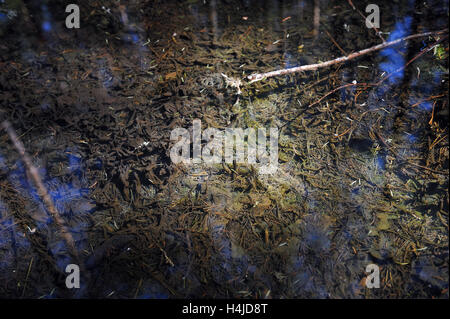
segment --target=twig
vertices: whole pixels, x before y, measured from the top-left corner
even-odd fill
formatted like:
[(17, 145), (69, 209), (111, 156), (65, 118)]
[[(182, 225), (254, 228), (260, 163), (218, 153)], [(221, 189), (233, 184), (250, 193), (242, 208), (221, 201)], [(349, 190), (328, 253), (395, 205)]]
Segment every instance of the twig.
[(327, 67), (336, 64), (346, 62), (366, 54), (383, 49), (387, 47), (392, 46), (405, 41), (417, 38), (448, 33), (448, 29), (443, 30), (416, 34), (394, 40), (389, 42), (385, 42), (381, 44), (365, 49), (352, 53), (348, 55), (324, 62), (315, 64), (305, 65), (297, 67), (279, 70), (258, 74), (251, 74), (246, 78), (250, 81), (248, 84), (262, 80), (270, 77), (314, 70), (321, 68)]
[(68, 230), (64, 221), (57, 210), (39, 175), (38, 171), (32, 163), (31, 159), (26, 152), (23, 144), (18, 138), (16, 133), (8, 121), (3, 121), (1, 126), (5, 129), (17, 151), (18, 151), (23, 161), (28, 172), (37, 188), (39, 196), (41, 197), (49, 213), (56, 223), (58, 227), (62, 237), (65, 241), (71, 255), (78, 261), (78, 254), (76, 250), (74, 240), (71, 234)]
[(433, 169), (430, 168), (422, 165), (416, 164), (412, 162), (408, 161), (405, 162), (405, 163), (427, 170), (437, 174), (444, 175), (448, 175), (448, 172), (443, 172)]
[(430, 119), (428, 123), (430, 125), (434, 124), (433, 123), (435, 109), (436, 101), (434, 101), (432, 109), (432, 114)]
[(168, 256), (166, 252), (160, 247), (159, 248), (160, 250), (163, 254), (165, 258), (166, 262), (166, 263), (170, 264), (171, 267), (174, 267), (175, 266), (173, 262)]
[(347, 55), (347, 54), (339, 45), (327, 30), (326, 29), (324, 30), (325, 32), (336, 47), (340, 50), (342, 54)]
[(424, 102), (434, 99), (439, 98), (444, 96), (444, 94), (440, 94), (440, 95), (431, 96), (427, 98), (423, 99), (416, 103), (412, 105), (411, 106), (411, 107), (415, 107), (419, 105)]
[(30, 272), (31, 272), (31, 268), (33, 263), (34, 257), (32, 257), (30, 261), (26, 276), (23, 289), (22, 292), (22, 297), (24, 296), (28, 280)]
[[(389, 74), (376, 83), (351, 83), (343, 85), (330, 91), (322, 97), (314, 102), (308, 106), (308, 108), (317, 104), (321, 102), (325, 98), (330, 95), (339, 90), (351, 86), (365, 86), (364, 90), (365, 89), (370, 86), (378, 86), (392, 75), (398, 72), (403, 69), (408, 65), (421, 56), (431, 50), (438, 44), (448, 37), (446, 35), (422, 51), (400, 68)], [(282, 129), (288, 124), (297, 119), (301, 114), (301, 113), (281, 126)], [(395, 153), (384, 141), (381, 137), (379, 137), (386, 146), (394, 153)], [(438, 95), (427, 99), (426, 100), (443, 96), (444, 95)], [(433, 113), (434, 111), (434, 105), (433, 107)], [(356, 103), (356, 96), (355, 101)], [(424, 101), (420, 102), (421, 103)], [(414, 106), (417, 104), (413, 105)]]
[(429, 151), (430, 150), (435, 146), (441, 142), (447, 135), (445, 134), (442, 136), (438, 136), (432, 143), (429, 147)]

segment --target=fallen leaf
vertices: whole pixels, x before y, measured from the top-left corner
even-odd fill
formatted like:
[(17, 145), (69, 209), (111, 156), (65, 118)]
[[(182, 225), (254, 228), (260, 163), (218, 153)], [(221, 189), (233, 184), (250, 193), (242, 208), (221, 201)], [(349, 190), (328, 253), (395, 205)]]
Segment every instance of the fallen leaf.
[(165, 80), (171, 80), (176, 79), (177, 75), (177, 73), (176, 72), (172, 72), (165, 75)]

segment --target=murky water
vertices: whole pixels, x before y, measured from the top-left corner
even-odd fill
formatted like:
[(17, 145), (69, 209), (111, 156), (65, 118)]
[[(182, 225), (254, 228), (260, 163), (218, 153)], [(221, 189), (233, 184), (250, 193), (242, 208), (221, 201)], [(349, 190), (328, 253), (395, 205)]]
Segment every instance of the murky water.
[[(364, 55), (350, 61), (315, 70), (268, 78), (250, 84), (249, 75), (328, 61), (373, 46), (415, 34), (448, 29), (448, 1), (387, 1), (379, 4), (380, 24), (376, 30), (366, 26), (365, 4), (348, 1), (127, 1), (118, 5), (113, 1), (80, 3), (80, 29), (66, 29), (64, 7), (58, 1), (0, 2), (1, 100), (0, 119), (11, 122), (73, 239), (78, 260), (72, 257), (48, 206), (5, 130), (0, 134), (0, 260), (2, 297), (212, 298), (448, 298), (448, 46), (447, 33), (422, 37)], [(232, 161), (175, 164), (170, 152), (176, 142), (170, 136), (175, 129), (184, 129), (189, 139), (183, 144), (192, 156), (207, 143), (204, 137), (195, 142), (194, 120), (201, 120), (201, 130), (254, 129), (278, 130), (276, 171), (262, 175), (259, 163)], [(70, 263), (81, 264), (82, 289), (75, 292), (65, 287), (66, 266)], [(373, 278), (368, 268), (379, 271), (379, 288), (368, 288), (365, 280)], [(248, 148), (251, 139), (245, 138), (242, 144)]]

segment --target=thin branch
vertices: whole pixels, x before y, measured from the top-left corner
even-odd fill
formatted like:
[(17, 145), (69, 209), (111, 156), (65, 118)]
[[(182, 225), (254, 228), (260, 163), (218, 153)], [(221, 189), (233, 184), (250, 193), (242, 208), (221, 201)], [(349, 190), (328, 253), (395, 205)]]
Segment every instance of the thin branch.
[(26, 152), (23, 143), (19, 139), (16, 133), (8, 121), (2, 121), (1, 127), (6, 130), (14, 146), (20, 155), (24, 163), (26, 168), (36, 187), (39, 195), (42, 199), (48, 211), (58, 227), (62, 237), (66, 244), (71, 255), (78, 261), (78, 254), (75, 247), (75, 242), (65, 223), (64, 219), (60, 215), (55, 206), (39, 175), (37, 168), (32, 164), (32, 160)]
[(448, 33), (448, 29), (443, 30), (416, 34), (394, 40), (389, 42), (385, 42), (381, 44), (349, 54), (349, 55), (341, 57), (335, 59), (320, 63), (307, 65), (291, 68), (273, 71), (265, 73), (255, 74), (251, 74), (246, 78), (250, 81), (248, 84), (262, 80), (270, 77), (308, 71), (316, 70), (320, 68), (324, 68), (336, 64), (343, 63), (369, 53), (371, 53), (402, 42), (417, 38), (430, 36), (444, 34)]
[(340, 50), (342, 54), (347, 55), (347, 54), (340, 46), (331, 35), (326, 29), (324, 30), (325, 32), (336, 47)]
[[(413, 58), (404, 65), (398, 69), (384, 77), (376, 83), (351, 83), (343, 85), (332, 90), (308, 106), (308, 108), (317, 104), (321, 102), (323, 99), (337, 91), (350, 86), (367, 86), (365, 87), (374, 86), (378, 86), (387, 79), (394, 74), (398, 72), (403, 69), (418, 58), (424, 54), (430, 51), (437, 45), (449, 36), (446, 35), (435, 42), (420, 52)], [(281, 126), (282, 129), (287, 125), (291, 123), (299, 117), (301, 113), (300, 114), (291, 119)], [(442, 97), (444, 95), (436, 95), (438, 96), (433, 96), (429, 98), (415, 104), (412, 107), (416, 106), (424, 101), (428, 100), (432, 98)], [(433, 109), (434, 112), (434, 106)]]

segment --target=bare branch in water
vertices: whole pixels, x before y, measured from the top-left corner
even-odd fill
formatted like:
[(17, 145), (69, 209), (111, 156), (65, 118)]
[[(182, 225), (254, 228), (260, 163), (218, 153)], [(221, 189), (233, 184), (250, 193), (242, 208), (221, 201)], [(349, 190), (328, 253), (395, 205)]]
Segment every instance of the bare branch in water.
[(276, 76), (289, 74), (301, 72), (306, 71), (310, 71), (330, 66), (336, 64), (346, 62), (366, 54), (383, 49), (387, 47), (395, 45), (402, 42), (417, 38), (438, 35), (444, 34), (448, 33), (448, 29), (443, 30), (416, 34), (394, 40), (389, 42), (385, 42), (381, 44), (349, 54), (349, 55), (341, 57), (321, 63), (305, 65), (297, 67), (285, 69), (278, 70), (265, 73), (258, 73), (249, 75), (247, 78), (250, 82), (247, 84), (250, 84), (268, 78)]
[(19, 139), (16, 133), (8, 121), (2, 121), (1, 127), (5, 129), (14, 146), (19, 153), (24, 163), (26, 168), (36, 187), (39, 195), (42, 199), (48, 211), (56, 223), (63, 239), (66, 243), (70, 254), (78, 261), (79, 260), (77, 251), (76, 251), (74, 239), (68, 229), (64, 220), (60, 215), (53, 202), (39, 175), (37, 168), (32, 164), (32, 160), (26, 152), (23, 143)]

